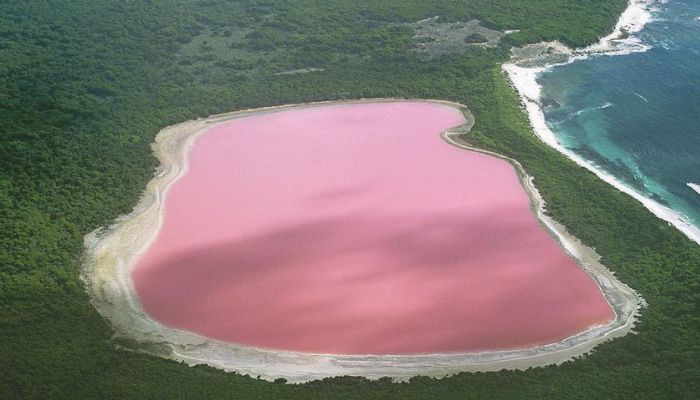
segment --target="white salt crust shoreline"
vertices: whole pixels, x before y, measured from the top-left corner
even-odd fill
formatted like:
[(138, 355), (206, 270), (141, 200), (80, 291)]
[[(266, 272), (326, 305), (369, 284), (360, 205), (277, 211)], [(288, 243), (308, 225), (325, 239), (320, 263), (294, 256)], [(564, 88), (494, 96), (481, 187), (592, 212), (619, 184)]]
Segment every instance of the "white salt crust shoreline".
[[(562, 363), (590, 351), (598, 344), (631, 332), (638, 312), (644, 304), (643, 299), (600, 263), (598, 255), (566, 232), (565, 228), (544, 214), (544, 204), (528, 175), (515, 160), (493, 153), (473, 148), (459, 141), (456, 136), (470, 130), (474, 119), (464, 106), (452, 102), (429, 100), (369, 99), (343, 102), (328, 102), (274, 107), (228, 113), (178, 124), (164, 129), (158, 134), (152, 148), (161, 165), (157, 175), (148, 185), (138, 204), (130, 214), (120, 218), (110, 228), (97, 230), (85, 236), (86, 253), (83, 274), (93, 305), (113, 325), (116, 343), (128, 349), (166, 357), (192, 365), (202, 364), (270, 380), (284, 378), (293, 384), (329, 377), (347, 375), (362, 376), (372, 379), (388, 377), (403, 381), (417, 375), (441, 377), (465, 371), (494, 371), (504, 369), (520, 369)], [(256, 114), (332, 105), (401, 101), (427, 101), (455, 108), (463, 113), (467, 121), (465, 125), (451, 129), (441, 134), (448, 143), (472, 151), (478, 151), (504, 159), (513, 165), (530, 199), (533, 212), (540, 222), (595, 280), (614, 311), (615, 317), (609, 324), (597, 326), (556, 343), (517, 350), (451, 354), (411, 355), (340, 355), (303, 353), (261, 349), (218, 341), (166, 326), (150, 318), (141, 307), (131, 279), (131, 271), (139, 257), (147, 250), (159, 231), (163, 220), (164, 200), (171, 185), (187, 172), (187, 156), (196, 138), (209, 128), (233, 119)]]
[[(511, 63), (504, 64), (503, 68), (511, 83), (520, 96), (534, 131), (541, 140), (568, 157), (581, 166), (593, 172), (601, 179), (634, 198), (655, 215), (671, 224), (692, 240), (700, 245), (700, 229), (692, 224), (680, 213), (643, 195), (589, 161), (563, 146), (558, 142), (555, 134), (547, 124), (540, 102), (541, 88), (537, 81), (539, 75), (553, 67), (570, 63), (593, 56), (605, 56), (622, 55), (645, 51), (650, 48), (632, 34), (642, 30), (646, 24), (652, 20), (650, 8), (657, 0), (631, 0), (629, 6), (621, 16), (613, 32), (598, 43), (582, 49), (571, 50), (558, 43), (553, 46), (557, 52), (568, 57), (567, 61), (530, 67), (525, 67), (518, 65), (529, 60), (515, 60)], [(630, 35), (624, 39), (625, 32)]]

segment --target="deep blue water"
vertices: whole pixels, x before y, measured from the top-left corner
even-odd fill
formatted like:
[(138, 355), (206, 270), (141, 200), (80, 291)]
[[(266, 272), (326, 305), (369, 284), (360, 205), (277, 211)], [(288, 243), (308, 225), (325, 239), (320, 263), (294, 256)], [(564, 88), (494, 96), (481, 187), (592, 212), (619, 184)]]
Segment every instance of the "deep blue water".
[(658, 5), (652, 22), (636, 35), (652, 48), (647, 52), (616, 56), (599, 56), (553, 68), (539, 77), (543, 98), (557, 101), (553, 106), (545, 107), (545, 118), (558, 138), (559, 142), (645, 195), (676, 210), (695, 226), (700, 228), (700, 195), (686, 184), (693, 183), (700, 185), (700, 19), (700, 0), (670, 0), (667, 4)]

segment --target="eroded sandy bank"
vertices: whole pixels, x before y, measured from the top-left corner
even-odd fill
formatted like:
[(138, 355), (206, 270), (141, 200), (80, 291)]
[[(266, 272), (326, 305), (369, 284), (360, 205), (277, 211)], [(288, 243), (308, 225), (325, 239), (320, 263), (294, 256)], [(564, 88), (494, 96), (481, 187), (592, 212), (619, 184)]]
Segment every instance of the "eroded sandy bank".
[[(167, 127), (159, 133), (153, 146), (154, 153), (161, 163), (157, 176), (150, 182), (139, 203), (132, 213), (119, 219), (113, 226), (93, 232), (85, 237), (87, 250), (84, 277), (95, 306), (112, 324), (119, 343), (129, 348), (184, 361), (190, 364), (207, 364), (227, 370), (272, 379), (283, 377), (292, 382), (302, 382), (336, 375), (359, 375), (374, 379), (385, 376), (404, 379), (417, 375), (443, 376), (463, 371), (483, 371), (532, 367), (562, 362), (587, 352), (601, 342), (630, 332), (641, 299), (628, 287), (617, 280), (599, 261), (599, 256), (566, 233), (565, 228), (543, 215), (544, 205), (531, 180), (517, 162), (493, 153), (484, 152), (508, 160), (517, 171), (529, 195), (533, 211), (542, 225), (557, 238), (562, 245), (595, 279), (617, 315), (610, 324), (594, 328), (553, 344), (515, 351), (498, 351), (462, 354), (445, 354), (410, 356), (347, 356), (270, 351), (220, 342), (165, 326), (149, 318), (139, 304), (131, 279), (131, 269), (141, 254), (147, 249), (159, 230), (163, 220), (163, 201), (171, 184), (187, 171), (187, 156), (196, 138), (208, 128), (235, 118), (254, 114), (353, 102), (327, 102), (323, 103), (284, 106), (229, 113)], [(446, 102), (437, 102), (454, 107), (464, 112), (468, 124), (443, 133), (443, 138), (454, 145), (476, 151), (457, 139), (457, 134), (468, 131), (473, 123), (471, 115), (462, 105)], [(393, 99), (359, 100), (359, 102), (402, 101)]]

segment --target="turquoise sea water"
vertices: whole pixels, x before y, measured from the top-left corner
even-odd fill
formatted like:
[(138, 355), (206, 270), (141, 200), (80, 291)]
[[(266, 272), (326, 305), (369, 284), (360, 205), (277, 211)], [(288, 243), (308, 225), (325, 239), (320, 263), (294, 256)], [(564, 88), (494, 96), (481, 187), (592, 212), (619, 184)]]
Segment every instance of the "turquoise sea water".
[(655, 5), (654, 20), (635, 35), (651, 47), (648, 51), (618, 56), (598, 56), (553, 68), (538, 77), (545, 106), (544, 111), (547, 122), (560, 143), (641, 193), (675, 210), (696, 227), (700, 226), (700, 113), (700, 0), (671, 0), (667, 3)]

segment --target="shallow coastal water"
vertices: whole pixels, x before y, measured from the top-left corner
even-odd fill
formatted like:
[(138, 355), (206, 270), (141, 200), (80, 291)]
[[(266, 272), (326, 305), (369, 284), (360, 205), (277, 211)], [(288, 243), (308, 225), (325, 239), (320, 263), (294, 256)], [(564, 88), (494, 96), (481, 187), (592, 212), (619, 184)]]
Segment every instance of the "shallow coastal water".
[(611, 319), (613, 313), (594, 281), (569, 258), (532, 215), (526, 195), (511, 165), (500, 159), (447, 145), (437, 133), (464, 122), (463, 116), (452, 107), (420, 102), (402, 102), (327, 106), (251, 116), (220, 124), (199, 137), (190, 154), (188, 173), (173, 185), (166, 200), (163, 228), (133, 272), (135, 288), (147, 313), (165, 324), (221, 340), (265, 348), (341, 354), (412, 354), (507, 349), (554, 342)]
[(647, 51), (611, 57), (592, 57), (569, 64), (552, 68), (539, 76), (538, 81), (542, 87), (541, 95), (547, 124), (555, 134), (559, 143), (592, 163), (639, 193), (673, 210), (695, 227), (700, 228), (700, 101), (700, 19), (700, 3), (696, 1), (674, 0), (665, 3), (657, 2), (653, 4), (653, 20), (634, 36), (650, 47)]

